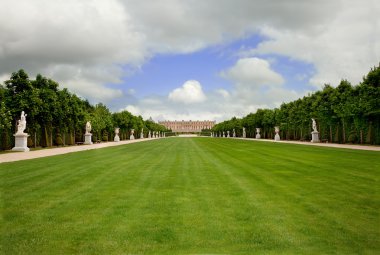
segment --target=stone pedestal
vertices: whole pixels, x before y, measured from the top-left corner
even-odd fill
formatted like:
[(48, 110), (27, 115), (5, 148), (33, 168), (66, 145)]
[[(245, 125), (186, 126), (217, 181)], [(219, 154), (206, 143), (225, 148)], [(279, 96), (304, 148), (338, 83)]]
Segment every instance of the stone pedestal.
[(92, 134), (90, 133), (86, 134), (85, 135), (85, 140), (83, 144), (88, 145), (89, 145), (93, 144), (92, 139)]
[(21, 133), (17, 134), (17, 133), (13, 136), (15, 136), (15, 147), (11, 149), (13, 150), (11, 151), (19, 151), (26, 152), (31, 150), (27, 147), (27, 139), (29, 135), (26, 133)]
[(261, 139), (261, 135), (260, 134), (256, 134), (256, 139)]
[(115, 135), (114, 140), (115, 142), (119, 142), (120, 140), (120, 139), (119, 135)]
[(319, 137), (319, 132), (317, 131), (313, 131), (312, 133), (311, 131), (312, 137), (311, 143), (312, 141), (312, 143), (316, 143), (320, 142)]
[(276, 141), (280, 141), (280, 135), (278, 134), (276, 134), (274, 140)]

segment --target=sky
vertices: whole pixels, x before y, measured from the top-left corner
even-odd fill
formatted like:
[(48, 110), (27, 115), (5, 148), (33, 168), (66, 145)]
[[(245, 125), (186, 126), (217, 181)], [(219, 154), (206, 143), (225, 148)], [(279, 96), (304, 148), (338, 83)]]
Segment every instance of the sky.
[(127, 110), (146, 119), (151, 117), (155, 120), (214, 120), (218, 122), (235, 117), (242, 117), (261, 108), (274, 108), (320, 89), (326, 84), (337, 86), (342, 78), (356, 85), (370, 69), (380, 63), (380, 1), (376, 0), (223, 0), (159, 0), (153, 1), (131, 0), (0, 0), (0, 83), (8, 79), (11, 73), (23, 68), (33, 80), (38, 73), (59, 82), (61, 88), (66, 88), (94, 104), (101, 102), (107, 105), (112, 112)]

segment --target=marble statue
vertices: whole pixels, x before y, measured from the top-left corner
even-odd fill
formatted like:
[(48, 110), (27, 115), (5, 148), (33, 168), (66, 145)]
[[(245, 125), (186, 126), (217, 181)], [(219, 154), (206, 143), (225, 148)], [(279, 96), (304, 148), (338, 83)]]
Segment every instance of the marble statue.
[(131, 129), (131, 131), (130, 140), (134, 140), (135, 139), (134, 134), (134, 129)]
[(280, 141), (280, 137), (279, 133), (280, 131), (279, 126), (276, 126), (275, 129), (275, 134), (276, 132), (274, 140), (276, 141)]
[(316, 122), (314, 118), (310, 119), (312, 120), (312, 127), (314, 132), (318, 132), (317, 129), (317, 127)]
[(86, 132), (85, 134), (90, 134), (90, 133), (92, 129), (92, 127), (90, 121), (87, 121), (85, 128)]
[(83, 144), (89, 145), (93, 144), (92, 140), (92, 136), (91, 131), (92, 129), (90, 121), (87, 121), (85, 127), (85, 140)]
[(28, 115), (23, 112), (22, 110), (20, 120), (18, 120), (16, 134), (14, 134), (15, 138), (15, 147), (12, 148), (12, 151), (21, 151), (26, 152), (30, 150), (27, 146), (27, 139), (29, 135), (27, 133), (23, 133), (26, 128), (26, 116)]
[(310, 119), (312, 120), (312, 125), (313, 131), (311, 132), (312, 136), (312, 140), (311, 141), (312, 143), (316, 143), (320, 142), (319, 137), (319, 132), (317, 131), (317, 127), (316, 122), (314, 118)]
[(260, 139), (261, 137), (260, 133), (261, 129), (260, 128), (256, 128), (256, 139)]
[(120, 141), (119, 132), (120, 128), (115, 128), (115, 135), (114, 140), (115, 142), (119, 142)]
[(26, 129), (26, 118), (27, 114), (23, 113), (25, 112), (23, 111), (22, 110), (20, 120), (18, 120), (17, 129), (16, 135), (17, 134), (23, 134), (25, 129)]
[(243, 135), (242, 133), (243, 138), (246, 138), (246, 130), (244, 126), (243, 129)]

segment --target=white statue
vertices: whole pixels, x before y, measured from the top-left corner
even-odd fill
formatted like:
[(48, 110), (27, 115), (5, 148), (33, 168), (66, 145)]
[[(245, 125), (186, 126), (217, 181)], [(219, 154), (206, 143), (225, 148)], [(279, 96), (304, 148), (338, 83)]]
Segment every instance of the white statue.
[(87, 121), (85, 127), (86, 132), (85, 133), (85, 139), (84, 144), (87, 145), (93, 144), (92, 139), (92, 134), (90, 133), (92, 128), (91, 129), (91, 125), (90, 121)]
[(279, 133), (280, 131), (279, 126), (275, 126), (275, 133), (276, 133), (275, 137), (275, 141), (280, 141), (280, 137)]
[(23, 134), (25, 129), (26, 129), (26, 116), (28, 115), (23, 112), (25, 111), (22, 111), (20, 120), (18, 122), (17, 126), (17, 130), (16, 134)]
[(119, 132), (120, 128), (115, 128), (115, 135), (114, 140), (115, 142), (119, 142), (120, 141)]
[(85, 128), (86, 129), (86, 133), (84, 134), (90, 134), (92, 128), (91, 125), (90, 121), (87, 121)]
[(312, 136), (312, 140), (311, 141), (312, 143), (316, 143), (320, 142), (319, 137), (319, 132), (317, 131), (317, 127), (315, 119), (312, 118), (312, 125), (313, 131), (311, 132)]
[(134, 134), (134, 129), (131, 129), (131, 131), (130, 140), (134, 140), (135, 139)]
[(260, 133), (261, 129), (260, 128), (256, 128), (256, 134), (257, 132), (256, 137), (256, 139), (260, 139), (261, 137)]
[(318, 132), (317, 129), (317, 127), (316, 122), (314, 118), (312, 118), (312, 124), (313, 132)]
[(15, 135), (14, 133), (15, 141), (15, 145), (12, 149), (12, 151), (19, 151), (26, 152), (30, 150), (27, 146), (27, 139), (29, 135), (27, 133), (23, 133), (26, 128), (26, 118), (27, 114), (24, 113), (24, 111), (21, 112), (21, 117), (17, 124), (17, 131)]
[(246, 131), (244, 126), (243, 128), (243, 136), (242, 134), (243, 138), (246, 138)]

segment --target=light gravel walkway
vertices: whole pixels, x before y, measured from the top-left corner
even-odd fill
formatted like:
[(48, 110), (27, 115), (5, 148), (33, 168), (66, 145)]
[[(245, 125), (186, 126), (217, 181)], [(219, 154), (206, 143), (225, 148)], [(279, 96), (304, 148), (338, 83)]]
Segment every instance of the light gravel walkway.
[(276, 141), (272, 139), (263, 139), (243, 138), (234, 138), (236, 139), (240, 139), (253, 141), (268, 142), (283, 143), (296, 144), (313, 146), (328, 147), (339, 148), (350, 149), (361, 150), (376, 151), (380, 151), (380, 146), (359, 145), (344, 144), (328, 143), (313, 143), (309, 142), (291, 141), (284, 140), (278, 141)]
[(10, 162), (31, 159), (45, 157), (74, 152), (89, 150), (122, 145), (134, 143), (139, 142), (149, 141), (158, 139), (160, 138), (146, 138), (142, 139), (128, 140), (117, 142), (111, 142), (101, 143), (89, 145), (77, 145), (65, 147), (58, 148), (44, 149), (26, 152), (12, 152), (4, 154), (0, 154), (0, 163)]
[[(3, 154), (0, 154), (0, 163), (10, 162), (30, 159), (50, 156), (80, 151), (96, 149), (121, 145), (154, 140), (158, 139), (160, 138), (147, 138), (143, 139), (128, 140), (117, 142), (111, 142), (89, 145), (81, 145), (58, 148), (46, 149), (39, 150), (27, 152), (15, 152)], [(339, 144), (329, 143), (313, 143), (309, 142), (289, 141), (284, 140), (280, 141), (276, 141), (267, 139), (238, 138), (237, 138), (232, 139), (237, 139), (253, 141), (282, 143), (297, 144), (313, 146), (329, 147), (360, 150), (376, 151), (380, 151), (380, 146), (356, 145)], [(218, 138), (221, 139), (231, 139), (229, 138)]]

